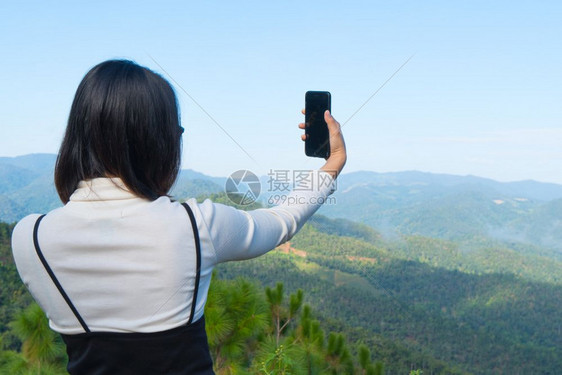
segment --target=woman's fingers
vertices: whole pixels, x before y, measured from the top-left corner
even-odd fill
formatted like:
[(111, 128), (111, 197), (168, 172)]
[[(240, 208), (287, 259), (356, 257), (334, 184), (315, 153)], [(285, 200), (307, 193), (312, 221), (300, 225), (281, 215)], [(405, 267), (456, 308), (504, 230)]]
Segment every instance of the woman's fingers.
[[(298, 126), (301, 129), (305, 129), (306, 126), (305, 123), (299, 123)], [(307, 136), (306, 134), (301, 134), (301, 140), (304, 141), (306, 140)]]
[(340, 125), (327, 109), (324, 114), (324, 118), (327, 124), (330, 135), (330, 155), (322, 169), (331, 174), (335, 178), (338, 176), (346, 162), (347, 158), (345, 143), (341, 131)]
[(335, 154), (342, 153), (345, 155), (346, 150), (345, 149), (345, 145), (341, 131), (340, 125), (331, 114), (329, 110), (325, 110), (324, 117), (327, 124), (330, 136), (330, 144), (331, 154)]

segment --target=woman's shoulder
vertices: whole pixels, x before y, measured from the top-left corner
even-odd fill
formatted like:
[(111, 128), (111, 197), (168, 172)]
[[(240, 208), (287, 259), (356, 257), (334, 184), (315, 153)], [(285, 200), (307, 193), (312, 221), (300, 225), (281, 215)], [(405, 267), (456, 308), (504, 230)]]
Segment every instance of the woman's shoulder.
[[(12, 243), (14, 238), (18, 238), (21, 236), (28, 236), (32, 235), (35, 224), (39, 218), (45, 214), (34, 213), (26, 216), (19, 220), (14, 228), (12, 235)], [(59, 212), (64, 208), (65, 207), (59, 207), (54, 209), (47, 213), (50, 216), (56, 215)]]
[(14, 259), (19, 271), (27, 266), (30, 252), (34, 249), (33, 240), (33, 234), (34, 226), (41, 214), (30, 214), (19, 221), (14, 228), (11, 238), (11, 242), (12, 252)]
[(33, 228), (36, 222), (41, 215), (42, 214), (31, 214), (18, 221), (12, 232), (12, 242), (17, 238), (18, 238), (22, 235), (32, 234)]

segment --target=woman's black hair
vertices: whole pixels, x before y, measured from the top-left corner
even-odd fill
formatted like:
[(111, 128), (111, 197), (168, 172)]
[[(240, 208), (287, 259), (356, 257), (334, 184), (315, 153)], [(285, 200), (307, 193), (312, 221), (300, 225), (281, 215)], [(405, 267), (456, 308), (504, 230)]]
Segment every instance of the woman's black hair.
[(119, 177), (129, 190), (138, 196), (152, 200), (167, 194), (175, 181), (180, 167), (181, 155), (181, 135), (183, 130), (180, 126), (179, 112), (175, 93), (172, 87), (164, 78), (148, 69), (128, 60), (109, 60), (96, 65), (85, 75), (78, 88), (71, 109), (66, 130), (58, 156), (55, 169), (55, 185), (61, 200), (66, 204), (80, 181), (100, 177)]

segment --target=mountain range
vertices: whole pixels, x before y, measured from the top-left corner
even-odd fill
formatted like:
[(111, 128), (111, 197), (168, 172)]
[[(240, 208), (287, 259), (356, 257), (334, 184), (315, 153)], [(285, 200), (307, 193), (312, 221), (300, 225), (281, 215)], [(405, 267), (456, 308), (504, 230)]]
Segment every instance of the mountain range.
[[(341, 175), (337, 182), (337, 191), (333, 194), (334, 201), (321, 207), (319, 213), (332, 218), (342, 218), (366, 224), (376, 229), (384, 236), (390, 238), (403, 234), (423, 236), (470, 243), (484, 239), (492, 239), (510, 243), (539, 246), (554, 256), (562, 256), (562, 185), (532, 181), (503, 182), (472, 176), (460, 176), (412, 171), (388, 173), (361, 171)], [(30, 213), (48, 211), (61, 205), (53, 185), (53, 173), (56, 155), (50, 154), (32, 154), (23, 156), (0, 158), (0, 221), (15, 222)], [(203, 196), (224, 191), (226, 177), (213, 177), (191, 170), (182, 170), (171, 192), (172, 196), (178, 199)], [(260, 199), (266, 206), (269, 197), (279, 192), (268, 191), (267, 177), (261, 177), (262, 189)]]
[(320, 213), (332, 217), (344, 218), (365, 223), (391, 237), (397, 234), (414, 234), (450, 240), (471, 242), (483, 238), (491, 238), (508, 242), (534, 244), (562, 252), (562, 185), (527, 181), (505, 183), (472, 176), (458, 176), (411, 172), (390, 173), (356, 172), (342, 175), (336, 195), (337, 204), (322, 206)]

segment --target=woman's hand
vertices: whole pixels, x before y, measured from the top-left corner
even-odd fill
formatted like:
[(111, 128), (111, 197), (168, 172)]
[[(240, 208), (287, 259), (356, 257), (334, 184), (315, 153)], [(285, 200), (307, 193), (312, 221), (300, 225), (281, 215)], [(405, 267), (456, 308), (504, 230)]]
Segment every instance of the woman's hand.
[[(330, 145), (330, 155), (326, 160), (326, 164), (320, 169), (332, 175), (334, 179), (338, 176), (346, 163), (347, 157), (346, 149), (340, 125), (331, 114), (329, 110), (325, 110), (324, 117), (328, 126)], [(300, 122), (299, 127), (301, 129), (305, 129), (305, 124)], [(301, 138), (304, 142), (306, 139), (306, 134), (302, 134)], [(301, 113), (305, 114), (304, 108)]]

